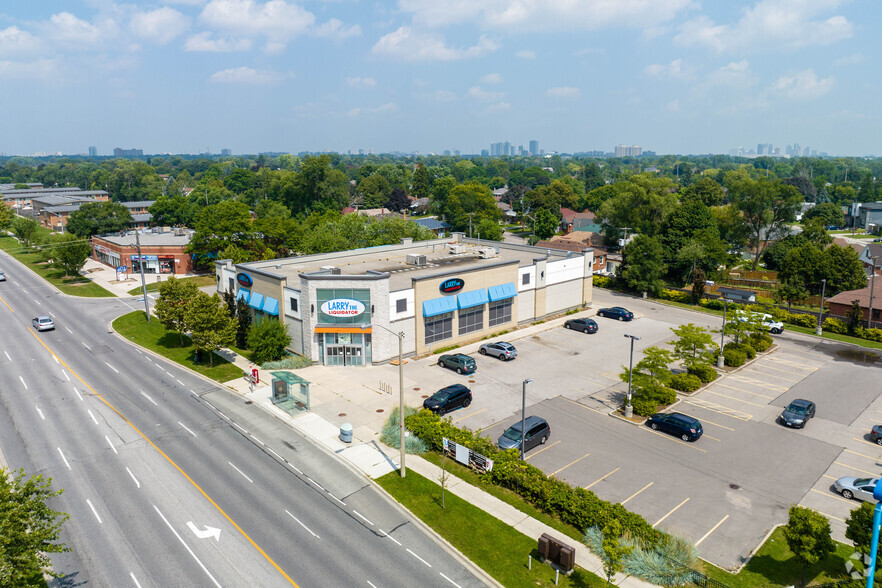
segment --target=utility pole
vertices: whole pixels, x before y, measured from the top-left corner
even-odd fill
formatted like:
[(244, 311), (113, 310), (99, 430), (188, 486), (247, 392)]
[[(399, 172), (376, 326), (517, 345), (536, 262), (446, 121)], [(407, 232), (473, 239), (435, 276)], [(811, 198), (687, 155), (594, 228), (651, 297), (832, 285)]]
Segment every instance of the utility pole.
[(822, 289), (820, 303), (820, 308), (818, 318), (818, 323), (816, 329), (816, 335), (821, 336), (823, 331), (822, 330), (822, 319), (824, 311), (824, 301), (825, 293), (826, 279), (822, 279)]
[(874, 287), (876, 272), (876, 262), (879, 256), (870, 257), (872, 262), (871, 267), (872, 275), (871, 280), (871, 284), (869, 302), (868, 316), (867, 327), (872, 329), (872, 315), (873, 309)]
[(466, 213), (469, 218), (469, 238), (472, 238), (472, 220), (473, 216), (477, 213), (472, 212), (470, 213)]
[(141, 249), (138, 228), (135, 229), (136, 242), (136, 246), (138, 253), (139, 265), (142, 288), (142, 293), (144, 298), (146, 318), (148, 323), (150, 321), (150, 313), (149, 304), (147, 296), (146, 285), (144, 271), (144, 257), (141, 253)]

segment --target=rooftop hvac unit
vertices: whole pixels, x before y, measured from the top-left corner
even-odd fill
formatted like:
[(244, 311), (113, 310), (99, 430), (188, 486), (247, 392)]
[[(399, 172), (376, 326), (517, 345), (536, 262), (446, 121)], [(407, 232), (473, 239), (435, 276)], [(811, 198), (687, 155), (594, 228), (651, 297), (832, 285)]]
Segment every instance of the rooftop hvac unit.
[(420, 254), (408, 254), (406, 257), (406, 262), (408, 265), (423, 266), (427, 266), (427, 259), (426, 255)]
[(320, 269), (329, 273), (332, 275), (340, 275), (342, 270), (338, 267), (328, 265), (330, 266), (321, 266)]
[(179, 236), (185, 236), (186, 234), (185, 229), (181, 227), (178, 227), (174, 229), (174, 235)]
[(485, 247), (478, 250), (479, 258), (484, 259), (488, 259), (493, 258), (498, 256), (498, 252), (495, 248), (491, 247)]
[(450, 246), (450, 254), (461, 254), (465, 253), (467, 249), (465, 245), (461, 244), (455, 244)]

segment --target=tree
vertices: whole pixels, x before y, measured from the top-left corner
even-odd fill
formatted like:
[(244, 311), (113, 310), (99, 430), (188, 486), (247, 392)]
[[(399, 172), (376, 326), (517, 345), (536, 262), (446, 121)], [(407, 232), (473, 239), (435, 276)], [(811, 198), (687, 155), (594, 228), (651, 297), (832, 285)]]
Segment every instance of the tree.
[(848, 333), (850, 335), (854, 335), (863, 322), (863, 316), (862, 309), (858, 300), (854, 300), (848, 311), (846, 311), (846, 317)]
[(156, 200), (147, 210), (152, 216), (152, 224), (156, 226), (191, 226), (195, 215), (199, 207), (181, 194), (172, 194), (168, 196), (161, 195)]
[(795, 505), (789, 509), (789, 520), (783, 531), (789, 548), (797, 559), (802, 565), (802, 585), (806, 586), (805, 577), (806, 567), (822, 561), (835, 551), (836, 546), (832, 539), (829, 521), (826, 517), (811, 509)]
[[(670, 382), (672, 374), (668, 366), (673, 358), (672, 352), (653, 346), (645, 348), (643, 358), (634, 366), (631, 378), (633, 386), (638, 389), (655, 389), (665, 386)], [(626, 367), (620, 375), (620, 379), (626, 383), (629, 379), (629, 371)]]
[(867, 278), (858, 254), (853, 248), (834, 244), (824, 250), (821, 260), (821, 276), (827, 280), (826, 288), (830, 296), (840, 292), (866, 288)]
[(805, 301), (811, 294), (806, 288), (803, 282), (797, 278), (780, 279), (777, 287), (775, 291), (775, 298), (779, 301), (788, 303), (788, 312), (793, 303), (798, 304)]
[(541, 208), (533, 214), (535, 236), (541, 239), (548, 239), (556, 233), (560, 225), (560, 212), (556, 214), (544, 208)]
[(710, 177), (703, 176), (681, 191), (681, 201), (685, 203), (691, 200), (700, 202), (708, 207), (721, 205), (724, 202), (725, 192), (720, 184)]
[(797, 189), (807, 202), (815, 201), (817, 194), (817, 189), (808, 177), (802, 176), (796, 176), (781, 180), (783, 184), (790, 185)]
[(236, 313), (237, 301), (236, 296), (233, 290), (229, 289), (224, 291), (222, 295), (222, 299), (226, 307), (228, 315), (232, 318), (236, 318)]
[(808, 239), (801, 233), (786, 236), (765, 249), (762, 258), (767, 269), (771, 270), (778, 271), (783, 267), (787, 255), (792, 249), (806, 245), (810, 243)]
[(794, 286), (798, 285), (803, 289), (809, 292), (819, 291), (823, 268), (823, 253), (819, 247), (810, 243), (790, 250), (786, 257), (782, 266), (779, 270), (778, 277), (780, 282), (786, 282)]
[(680, 360), (689, 368), (702, 363), (708, 364), (712, 362), (715, 348), (713, 338), (705, 328), (690, 323), (677, 327), (671, 328), (672, 332), (678, 337), (674, 344), (674, 357)]
[(706, 281), (706, 275), (700, 268), (696, 268), (693, 272), (692, 277), (692, 288), (691, 295), (693, 304), (698, 305), (703, 298), (705, 293)]
[(71, 213), (66, 224), (67, 231), (83, 238), (87, 238), (99, 234), (118, 232), (125, 229), (131, 225), (133, 221), (130, 210), (121, 203), (110, 201), (92, 202), (83, 203), (79, 208)]
[(846, 537), (852, 541), (856, 550), (862, 554), (868, 557), (871, 547), (872, 531), (872, 525), (874, 513), (874, 504), (869, 502), (862, 502), (860, 506), (852, 511), (846, 520)]
[(230, 318), (222, 306), (219, 296), (215, 293), (211, 296), (198, 290), (196, 295), (187, 303), (184, 319), (197, 352), (204, 352), (209, 354), (209, 365), (213, 368), (213, 359), (215, 351), (232, 344), (235, 340), (236, 330), (236, 321)]
[(372, 174), (361, 181), (358, 185), (358, 192), (361, 196), (362, 200), (362, 204), (364, 208), (378, 208), (382, 206), (389, 200), (392, 190), (391, 186), (386, 178), (379, 174)]
[(51, 258), (53, 267), (64, 270), (66, 276), (77, 276), (91, 253), (92, 249), (89, 239), (81, 239), (72, 234), (53, 234), (46, 247)]
[(664, 262), (664, 250), (658, 239), (654, 237), (643, 235), (638, 235), (623, 249), (623, 261), (618, 269), (618, 273), (627, 287), (638, 292), (646, 292), (654, 297), (660, 293), (664, 285), (662, 278), (667, 271), (667, 267)]
[(677, 197), (674, 191), (674, 182), (668, 178), (658, 178), (646, 172), (646, 174), (631, 176), (627, 181), (616, 183), (617, 194), (603, 203), (597, 212), (598, 219), (606, 221), (616, 227), (629, 227), (637, 232), (649, 235), (657, 235), (663, 221), (677, 206)]
[(252, 316), (250, 308), (243, 297), (236, 300), (236, 311), (235, 318), (236, 322), (235, 345), (241, 349), (248, 349), (248, 336), (252, 322)]
[(431, 180), (427, 168), (423, 163), (419, 163), (414, 172), (412, 179), (411, 195), (412, 194), (414, 198), (426, 198), (431, 196)]
[(571, 208), (577, 206), (578, 200), (578, 196), (570, 185), (565, 182), (558, 180), (553, 180), (551, 184), (538, 187), (535, 189), (526, 193), (525, 198), (525, 203), (531, 210), (536, 211), (540, 209), (545, 209), (559, 216), (561, 207)]
[(500, 223), (487, 219), (483, 219), (478, 224), (475, 231), (477, 237), (485, 240), (502, 241), (503, 239), (503, 228), (498, 224)]
[(57, 577), (51, 566), (49, 554), (70, 551), (66, 546), (58, 541), (63, 524), (70, 516), (52, 509), (46, 503), (62, 494), (62, 490), (51, 490), (52, 479), (37, 475), (27, 477), (22, 468), (15, 472), (0, 467), (0, 556), (0, 585), (5, 587), (44, 586), (43, 572)]
[(874, 180), (873, 174), (872, 172), (868, 172), (862, 176), (858, 192), (858, 198), (860, 202), (872, 202), (877, 200), (877, 191)]
[(15, 212), (12, 207), (4, 202), (0, 202), (0, 231), (5, 231), (12, 225), (13, 221), (16, 217)]
[(632, 552), (633, 547), (622, 545), (620, 540), (623, 532), (622, 526), (619, 520), (615, 518), (609, 518), (602, 530), (602, 554), (603, 568), (607, 578), (607, 586), (611, 586), (611, 580), (616, 573), (623, 571), (624, 567), (624, 558)]
[(731, 318), (726, 322), (724, 329), (724, 334), (733, 336), (737, 344), (751, 335), (755, 333), (764, 333), (765, 331), (761, 320), (762, 316), (760, 313), (741, 310), (736, 310)]
[(255, 250), (258, 246), (256, 238), (251, 229), (251, 215), (247, 205), (241, 202), (233, 200), (226, 200), (217, 204), (208, 206), (199, 211), (195, 218), (195, 232), (188, 246), (188, 252), (200, 255), (217, 253), (225, 249), (228, 245), (233, 244), (245, 250)]
[(277, 318), (261, 317), (249, 327), (247, 339), (248, 347), (252, 352), (251, 360), (258, 364), (279, 360), (284, 356), (286, 348), (291, 344), (291, 337), (285, 324)]
[(501, 217), (501, 211), (497, 206), (491, 190), (487, 187), (476, 182), (470, 182), (462, 185), (455, 186), (450, 192), (447, 199), (446, 212), (447, 219), (455, 231), (468, 231), (470, 224), (469, 213), (474, 215), (471, 219), (472, 227), (484, 219), (498, 221)]
[(397, 187), (392, 189), (391, 194), (384, 206), (391, 211), (399, 212), (407, 209), (410, 207), (411, 201), (404, 189)]
[(824, 226), (835, 226), (839, 227), (844, 225), (844, 214), (840, 206), (831, 202), (825, 202), (817, 204), (805, 212), (801, 221), (805, 224), (811, 219), (820, 218)]
[(188, 304), (199, 292), (195, 282), (181, 280), (171, 275), (167, 280), (159, 284), (159, 297), (154, 306), (154, 312), (159, 321), (169, 330), (178, 331), (181, 345), (183, 347), (183, 334), (187, 327), (186, 317)]
[(582, 168), (581, 177), (584, 184), (584, 188), (586, 193), (590, 192), (595, 189), (606, 185), (606, 183), (597, 164), (593, 162), (589, 162)]
[(34, 219), (21, 217), (16, 217), (12, 223), (12, 232), (24, 248), (28, 248), (36, 239), (39, 227), (39, 224)]
[(833, 242), (833, 237), (829, 235), (824, 224), (824, 219), (816, 217), (808, 220), (803, 226), (802, 235), (810, 242), (822, 248)]
[(795, 213), (803, 199), (794, 187), (763, 178), (754, 180), (739, 172), (727, 172), (726, 177), (730, 200), (741, 215), (741, 220), (748, 236), (750, 246), (754, 248), (753, 270), (757, 269), (760, 258), (768, 240), (783, 232), (784, 226), (795, 219)]

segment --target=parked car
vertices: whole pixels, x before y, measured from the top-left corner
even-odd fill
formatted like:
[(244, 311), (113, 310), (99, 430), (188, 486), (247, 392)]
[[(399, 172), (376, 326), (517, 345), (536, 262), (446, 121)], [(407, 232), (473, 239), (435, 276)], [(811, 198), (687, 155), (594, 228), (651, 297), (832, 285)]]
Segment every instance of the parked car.
[(649, 426), (654, 430), (660, 430), (678, 436), (684, 441), (694, 441), (701, 437), (703, 430), (701, 423), (697, 419), (681, 413), (673, 412), (675, 413), (658, 413), (651, 416), (648, 420)]
[(779, 417), (781, 422), (786, 426), (797, 428), (803, 428), (809, 419), (815, 417), (816, 407), (815, 403), (807, 400), (799, 399), (795, 399), (788, 405)]
[(602, 317), (618, 319), (620, 321), (631, 321), (634, 317), (633, 313), (622, 307), (610, 307), (608, 308), (602, 308), (598, 310), (597, 315)]
[(763, 328), (773, 334), (779, 334), (784, 331), (784, 326), (783, 322), (777, 321), (769, 314), (763, 314), (755, 312), (747, 312), (741, 310), (736, 311), (735, 318), (742, 322), (746, 322), (751, 319), (756, 320), (761, 324)]
[(593, 319), (587, 318), (579, 318), (577, 319), (569, 319), (564, 323), (564, 327), (568, 329), (572, 329), (584, 332), (585, 333), (596, 333), (598, 329), (598, 325)]
[(54, 330), (55, 326), (54, 322), (52, 318), (48, 316), (39, 316), (32, 319), (32, 325), (37, 331)]
[(470, 374), (476, 372), (476, 363), (473, 358), (464, 354), (459, 353), (455, 354), (443, 355), (438, 359), (438, 365), (444, 367), (455, 370), (459, 374)]
[(424, 401), (423, 407), (428, 409), (440, 415), (443, 415), (455, 409), (470, 406), (472, 399), (472, 394), (469, 388), (461, 384), (455, 384), (441, 389)]
[(844, 477), (837, 480), (833, 485), (835, 491), (839, 493), (846, 499), (857, 498), (864, 501), (874, 502), (873, 493), (876, 484), (879, 480), (876, 478), (866, 478)]
[[(528, 451), (538, 445), (543, 444), (550, 438), (551, 430), (549, 425), (543, 418), (536, 416), (527, 416), (524, 422), (525, 427), (527, 431), (526, 439), (524, 443), (524, 452)], [(504, 450), (513, 448), (520, 449), (522, 437), (521, 430), (521, 421), (519, 420), (510, 427), (498, 438), (497, 443), (498, 447)]]
[(507, 342), (496, 342), (492, 343), (483, 343), (479, 349), (479, 353), (482, 355), (489, 355), (503, 361), (516, 358), (517, 356), (517, 349), (511, 344)]
[(870, 435), (870, 440), (882, 446), (882, 425), (874, 425), (871, 430)]

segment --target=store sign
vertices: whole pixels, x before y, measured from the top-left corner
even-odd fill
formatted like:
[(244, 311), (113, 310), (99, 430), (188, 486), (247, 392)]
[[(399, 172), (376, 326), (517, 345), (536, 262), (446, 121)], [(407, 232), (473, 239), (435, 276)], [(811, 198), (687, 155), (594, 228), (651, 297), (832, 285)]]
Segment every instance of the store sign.
[(158, 261), (158, 255), (144, 255), (140, 256), (136, 255), (131, 255), (130, 258), (131, 260), (136, 261), (142, 260), (145, 261)]
[(454, 293), (462, 290), (465, 284), (464, 280), (457, 278), (452, 278), (445, 281), (441, 283), (439, 288), (441, 293), (449, 294), (450, 293)]
[(334, 299), (325, 302), (321, 306), (321, 312), (328, 316), (337, 317), (351, 317), (361, 315), (365, 310), (365, 305), (361, 302), (349, 299)]
[(236, 277), (238, 283), (242, 286), (246, 288), (250, 288), (253, 284), (253, 280), (248, 274), (242, 273), (238, 273)]

